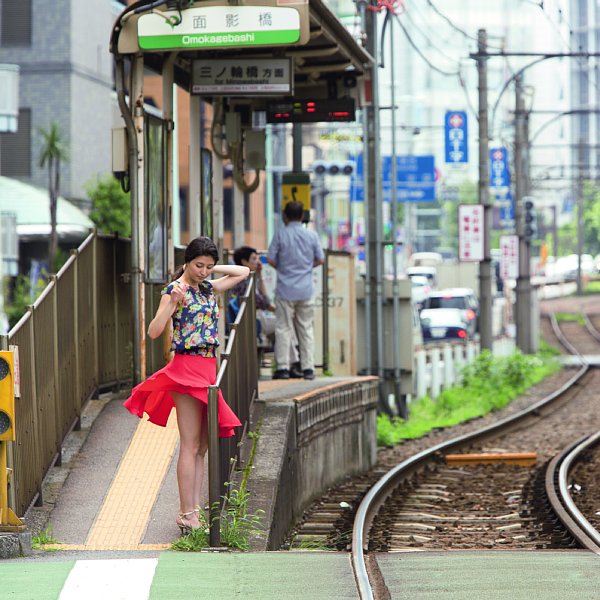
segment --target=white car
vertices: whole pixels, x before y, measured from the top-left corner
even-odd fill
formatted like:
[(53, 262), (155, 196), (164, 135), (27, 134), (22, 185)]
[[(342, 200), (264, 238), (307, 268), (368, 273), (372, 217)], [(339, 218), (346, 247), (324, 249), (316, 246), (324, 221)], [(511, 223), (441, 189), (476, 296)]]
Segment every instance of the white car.
[(431, 291), (431, 287), (427, 277), (420, 275), (415, 275), (410, 277), (411, 285), (411, 296), (414, 304), (416, 305), (417, 309), (420, 309), (423, 303)]

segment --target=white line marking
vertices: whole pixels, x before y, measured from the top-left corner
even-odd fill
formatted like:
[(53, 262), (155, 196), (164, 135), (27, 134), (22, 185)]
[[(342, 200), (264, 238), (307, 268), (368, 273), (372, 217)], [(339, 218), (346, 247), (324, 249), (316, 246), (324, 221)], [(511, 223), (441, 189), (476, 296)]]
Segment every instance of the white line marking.
[(158, 559), (110, 559), (108, 560), (78, 560), (69, 574), (61, 592), (59, 600), (125, 600), (147, 600), (154, 575)]

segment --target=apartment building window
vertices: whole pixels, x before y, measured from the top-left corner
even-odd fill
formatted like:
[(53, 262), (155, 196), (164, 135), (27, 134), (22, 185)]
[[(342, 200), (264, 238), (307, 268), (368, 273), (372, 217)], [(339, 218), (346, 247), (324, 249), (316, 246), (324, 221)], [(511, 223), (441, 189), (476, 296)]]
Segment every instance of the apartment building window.
[(31, 113), (30, 109), (19, 109), (19, 116), (18, 129), (16, 133), (4, 133), (0, 134), (0, 174), (7, 177), (31, 177)]
[(32, 38), (32, 0), (0, 0), (0, 46), (6, 47), (11, 46), (30, 46)]

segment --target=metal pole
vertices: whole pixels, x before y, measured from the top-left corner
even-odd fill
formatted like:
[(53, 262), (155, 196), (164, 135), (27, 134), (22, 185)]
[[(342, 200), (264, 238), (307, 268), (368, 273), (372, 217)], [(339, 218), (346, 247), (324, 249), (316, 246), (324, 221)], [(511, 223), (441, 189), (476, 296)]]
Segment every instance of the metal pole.
[(578, 254), (576, 281), (577, 287), (577, 295), (582, 295), (583, 291), (582, 279), (581, 260), (583, 250), (584, 228), (584, 187), (583, 182), (584, 174), (584, 142), (582, 137), (579, 138), (577, 153), (578, 174), (576, 178), (576, 191), (577, 213), (577, 256)]
[(483, 206), (484, 214), (484, 247), (483, 258), (479, 266), (480, 318), (479, 325), (481, 349), (492, 350), (492, 305), (491, 274), (492, 276), (490, 245), (490, 237), (492, 214), (492, 207), (489, 196), (488, 116), (487, 55), (487, 31), (481, 28), (478, 32), (478, 53), (477, 64), (479, 89), (479, 203)]
[(208, 387), (208, 468), (209, 490), (209, 517), (210, 521), (209, 530), (209, 544), (212, 548), (220, 546), (220, 506), (221, 492), (218, 426), (218, 386), (212, 385)]
[(265, 249), (269, 245), (274, 233), (274, 185), (272, 168), (273, 166), (273, 126), (270, 124), (266, 124), (266, 138), (265, 142), (266, 160), (265, 195), (266, 238), (265, 243)]
[(330, 362), (329, 359), (329, 307), (328, 300), (329, 296), (328, 281), (329, 255), (329, 250), (325, 250), (324, 255), (324, 263), (322, 266), (322, 365), (323, 373), (329, 371)]
[(302, 172), (302, 123), (294, 123), (292, 131), (293, 137), (293, 172)]
[(400, 308), (399, 299), (398, 268), (397, 219), (398, 202), (397, 193), (397, 173), (396, 140), (395, 64), (394, 23), (394, 19), (390, 19), (390, 28), (391, 82), (391, 139), (392, 145), (391, 184), (392, 216), (392, 272), (393, 276), (392, 287), (393, 311), (393, 330), (392, 334), (393, 342), (394, 395), (401, 417), (405, 419), (408, 417), (406, 403), (402, 399), (400, 361)]
[(530, 245), (525, 235), (524, 226), (524, 214), (523, 201), (526, 191), (525, 156), (526, 152), (525, 127), (525, 117), (526, 113), (524, 101), (522, 75), (518, 75), (515, 79), (516, 100), (515, 105), (515, 195), (517, 234), (519, 238), (519, 272), (516, 283), (516, 326), (517, 334), (516, 338), (517, 346), (522, 352), (527, 354), (531, 352), (530, 307)]
[(365, 19), (365, 30), (367, 34), (366, 47), (374, 60), (370, 73), (371, 81), (372, 103), (367, 107), (366, 114), (367, 126), (365, 172), (368, 181), (366, 202), (367, 216), (367, 244), (369, 248), (367, 270), (368, 291), (370, 315), (370, 330), (367, 334), (370, 339), (371, 354), (374, 347), (376, 351), (375, 362), (371, 356), (370, 373), (379, 376), (379, 406), (381, 411), (390, 412), (384, 397), (383, 321), (382, 243), (382, 202), (379, 109), (378, 80), (378, 42), (377, 15), (372, 11), (366, 11), (361, 1), (361, 9)]
[(130, 96), (130, 105), (128, 106), (125, 99), (125, 72), (124, 59), (123, 55), (116, 55), (116, 85), (117, 97), (121, 113), (126, 124), (129, 152), (129, 177), (131, 216), (131, 283), (132, 305), (133, 386), (141, 382), (141, 346), (138, 342), (141, 338), (141, 332), (139, 316), (140, 310), (140, 289), (139, 282), (140, 278), (139, 263), (140, 259), (139, 252), (139, 226), (138, 203), (139, 187), (138, 172), (138, 139), (135, 125), (133, 118), (133, 96)]
[[(165, 138), (164, 140), (166, 161), (165, 184), (166, 189), (167, 209), (165, 217), (167, 225), (166, 253), (167, 257), (167, 269), (169, 273), (173, 273), (175, 269), (174, 262), (174, 229), (180, 224), (173, 219), (174, 211), (174, 195), (173, 191), (174, 185), (174, 143), (173, 139), (174, 131), (174, 88), (173, 84), (175, 53), (171, 53), (165, 61), (163, 68), (162, 86), (163, 118), (166, 122)], [(178, 194), (175, 203), (178, 205)]]
[[(362, 107), (361, 114), (363, 133), (363, 179), (364, 201), (366, 214), (365, 219), (368, 225), (365, 232), (365, 291), (364, 295), (365, 309), (365, 337), (364, 341), (367, 370), (368, 374), (374, 374), (372, 337), (371, 292), (372, 252), (370, 219), (372, 212), (372, 204), (369, 199), (370, 195), (369, 179), (367, 175), (369, 166), (368, 140), (369, 136), (369, 114), (366, 107)], [(360, 0), (357, 2), (359, 10), (363, 35), (363, 45), (367, 48), (367, 0)], [(369, 79), (371, 71), (378, 68), (374, 65), (374, 69), (369, 69), (364, 79)]]

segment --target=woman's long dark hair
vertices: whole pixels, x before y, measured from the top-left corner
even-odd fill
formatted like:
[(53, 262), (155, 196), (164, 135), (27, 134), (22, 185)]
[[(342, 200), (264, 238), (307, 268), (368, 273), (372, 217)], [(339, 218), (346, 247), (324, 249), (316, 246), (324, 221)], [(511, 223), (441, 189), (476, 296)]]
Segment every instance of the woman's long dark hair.
[[(214, 242), (209, 237), (202, 236), (192, 240), (185, 249), (184, 259), (186, 264), (190, 262), (198, 256), (209, 256), (217, 263), (219, 259), (218, 250)], [(182, 276), (185, 265), (181, 265), (173, 275), (173, 280), (175, 280)]]

